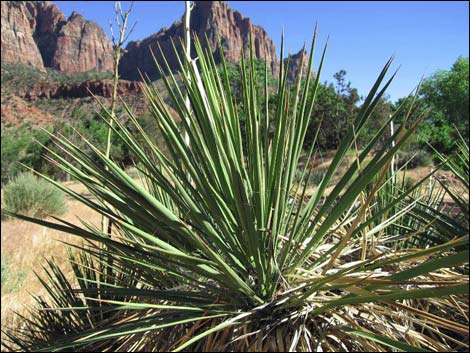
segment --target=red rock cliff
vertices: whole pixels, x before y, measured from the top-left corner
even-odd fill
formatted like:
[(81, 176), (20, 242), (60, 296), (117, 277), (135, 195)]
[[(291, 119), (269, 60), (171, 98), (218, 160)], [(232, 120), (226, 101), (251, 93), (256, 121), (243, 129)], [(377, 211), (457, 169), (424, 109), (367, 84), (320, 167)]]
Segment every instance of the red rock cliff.
[[(233, 10), (222, 1), (195, 1), (195, 7), (191, 13), (191, 30), (196, 32), (202, 43), (206, 43), (205, 35), (208, 37), (210, 47), (218, 60), (217, 34), (220, 38), (225, 57), (229, 61), (238, 62), (241, 57), (241, 48), (248, 50), (250, 28), (252, 28), (255, 57), (269, 61), (274, 74), (277, 70), (278, 63), (274, 44), (262, 27), (253, 25), (250, 19), (242, 16), (238, 11)], [(146, 73), (153, 79), (159, 76), (149, 48), (153, 49), (158, 61), (162, 62), (157, 43), (161, 46), (163, 52), (169, 63), (172, 70), (178, 69), (178, 62), (175, 57), (171, 43), (171, 38), (176, 44), (183, 35), (183, 22), (178, 19), (171, 27), (162, 29), (157, 33), (141, 41), (129, 42), (119, 68), (122, 77), (126, 79), (140, 79), (137, 68)]]
[(101, 71), (107, 71), (112, 69), (112, 47), (111, 43), (100, 26), (92, 21), (88, 21), (75, 12), (67, 19), (57, 6), (51, 2), (41, 1), (1, 1), (1, 61), (24, 63), (35, 67), (43, 71), (45, 67), (50, 67), (66, 73), (81, 72), (92, 70)]
[(32, 13), (25, 2), (18, 1), (1, 1), (1, 60), (4, 61), (21, 63), (31, 65), (43, 71), (45, 70), (40, 52), (34, 40), (33, 36), (36, 25), (36, 21), (35, 12)]
[(68, 73), (90, 71), (88, 70), (105, 71), (112, 70), (112, 47), (111, 43), (100, 26), (93, 22), (85, 20), (82, 16), (75, 12), (73, 12), (67, 21), (57, 33), (57, 40), (55, 52), (51, 62), (51, 67), (60, 71)]

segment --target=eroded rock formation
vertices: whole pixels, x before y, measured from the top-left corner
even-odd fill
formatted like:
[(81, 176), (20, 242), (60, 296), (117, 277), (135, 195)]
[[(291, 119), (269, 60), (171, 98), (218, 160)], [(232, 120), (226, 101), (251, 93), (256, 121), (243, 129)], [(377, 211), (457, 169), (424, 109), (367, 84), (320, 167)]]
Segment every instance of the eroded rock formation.
[[(89, 80), (79, 83), (38, 82), (27, 90), (18, 92), (19, 96), (29, 101), (32, 101), (43, 98), (50, 99), (56, 99), (79, 98), (91, 96), (91, 94), (108, 98), (110, 98), (112, 94), (112, 86), (113, 82), (109, 79), (104, 80)], [(118, 87), (118, 96), (135, 95), (141, 93), (141, 88), (139, 82), (120, 80)]]
[(39, 50), (35, 42), (33, 37), (36, 26), (36, 21), (35, 12), (32, 13), (25, 2), (7, 1), (1, 1), (1, 60), (4, 61), (21, 63), (30, 65), (35, 67), (42, 71), (45, 71), (42, 58)]
[[(242, 47), (247, 53), (249, 44), (249, 31), (252, 30), (255, 57), (266, 60), (271, 64), (273, 73), (277, 72), (278, 63), (274, 44), (262, 27), (254, 25), (250, 19), (242, 16), (238, 11), (233, 10), (225, 3), (221, 1), (195, 1), (195, 7), (191, 13), (191, 30), (196, 32), (199, 39), (206, 46), (206, 35), (209, 42), (209, 45), (217, 60), (219, 59), (217, 44), (217, 38), (220, 38), (226, 60), (236, 62), (240, 60)], [(179, 19), (168, 28), (163, 28), (157, 33), (141, 41), (134, 41), (129, 43), (120, 65), (120, 72), (123, 78), (130, 79), (140, 79), (137, 68), (146, 73), (152, 79), (159, 77), (157, 69), (149, 49), (153, 51), (158, 61), (163, 64), (158, 45), (162, 48), (162, 51), (167, 59), (171, 70), (179, 69), (178, 63), (171, 43), (172, 39), (180, 49), (180, 38), (183, 38), (183, 22)]]
[(107, 71), (112, 69), (112, 47), (111, 43), (100, 26), (94, 22), (86, 20), (82, 16), (75, 12), (67, 19), (57, 6), (51, 2), (41, 1), (1, 1), (1, 61), (24, 63), (44, 71), (47, 66), (66, 73), (82, 72), (91, 70), (100, 71)]

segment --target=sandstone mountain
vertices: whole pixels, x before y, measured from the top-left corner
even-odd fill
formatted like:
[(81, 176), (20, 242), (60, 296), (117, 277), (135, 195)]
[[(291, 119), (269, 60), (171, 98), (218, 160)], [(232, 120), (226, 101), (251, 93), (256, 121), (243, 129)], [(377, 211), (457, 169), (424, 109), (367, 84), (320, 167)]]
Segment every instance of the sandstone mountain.
[(26, 3), (7, 1), (1, 1), (1, 61), (24, 63), (35, 67), (44, 72), (44, 67), (42, 57), (33, 37), (36, 22), (34, 17), (31, 14)]
[[(48, 1), (1, 1), (1, 57), (2, 61), (28, 64), (44, 72), (46, 68), (51, 68), (67, 74), (90, 71), (112, 71), (112, 45), (101, 27), (97, 24), (84, 18), (75, 11), (67, 19), (56, 5)], [(252, 32), (255, 57), (266, 61), (270, 64), (273, 75), (277, 75), (279, 66), (274, 43), (263, 28), (253, 24), (251, 20), (231, 8), (222, 1), (195, 1), (195, 6), (191, 14), (191, 28), (197, 35), (205, 47), (209, 47), (215, 55), (216, 61), (220, 61), (217, 41), (219, 37), (227, 61), (239, 63), (243, 50), (247, 53), (249, 45), (249, 33)], [(138, 69), (147, 74), (153, 80), (159, 77), (150, 49), (154, 52), (158, 61), (164, 66), (158, 46), (161, 47), (172, 71), (177, 70), (179, 66), (173, 50), (172, 41), (178, 46), (183, 35), (183, 24), (181, 19), (173, 23), (169, 28), (165, 28), (141, 41), (133, 41), (128, 44), (120, 64), (119, 70), (121, 78), (128, 80), (140, 80)], [(291, 56), (289, 67), (289, 81), (294, 81), (298, 71), (301, 57), (306, 55), (305, 51)], [(44, 93), (43, 97), (54, 96), (48, 88)], [(56, 92), (64, 91), (60, 88)]]
[(94, 22), (85, 20), (82, 16), (75, 12), (73, 12), (65, 24), (61, 26), (57, 33), (57, 39), (56, 50), (52, 59), (51, 67), (67, 73), (89, 71), (89, 70), (104, 71), (112, 70), (112, 46), (101, 27)]
[[(252, 30), (255, 57), (269, 62), (273, 73), (277, 72), (278, 64), (275, 47), (273, 42), (262, 27), (254, 25), (250, 19), (242, 16), (238, 11), (232, 10), (224, 1), (195, 1), (195, 6), (191, 13), (191, 30), (196, 33), (201, 42), (206, 47), (206, 35), (211, 50), (215, 55), (216, 60), (219, 60), (217, 45), (217, 35), (220, 39), (226, 60), (233, 62), (239, 62), (242, 48), (247, 52), (249, 43), (249, 31)], [(139, 79), (138, 68), (152, 79), (159, 77), (150, 49), (153, 51), (158, 61), (163, 64), (158, 45), (160, 45), (164, 54), (167, 59), (172, 70), (178, 69), (178, 63), (172, 45), (172, 40), (179, 46), (179, 38), (183, 38), (183, 20), (178, 20), (168, 28), (163, 28), (157, 33), (141, 41), (134, 41), (129, 43), (120, 65), (119, 70), (123, 78), (132, 80)], [(194, 56), (194, 47), (191, 55)]]
[[(290, 83), (294, 83), (296, 81), (300, 67), (301, 62), (303, 61), (303, 71), (301, 76), (306, 77), (307, 68), (309, 59), (309, 57), (307, 52), (303, 47), (299, 52), (290, 56), (290, 61), (286, 58), (283, 60), (286, 64), (288, 61), (288, 76), (287, 78)], [(314, 76), (312, 71), (312, 76)]]
[(1, 61), (23, 63), (33, 66), (42, 71), (49, 67), (65, 73), (81, 72), (93, 70), (98, 71), (112, 70), (112, 47), (111, 43), (100, 26), (92, 21), (88, 21), (75, 12), (67, 19), (57, 6), (51, 2), (39, 1), (1, 1)]

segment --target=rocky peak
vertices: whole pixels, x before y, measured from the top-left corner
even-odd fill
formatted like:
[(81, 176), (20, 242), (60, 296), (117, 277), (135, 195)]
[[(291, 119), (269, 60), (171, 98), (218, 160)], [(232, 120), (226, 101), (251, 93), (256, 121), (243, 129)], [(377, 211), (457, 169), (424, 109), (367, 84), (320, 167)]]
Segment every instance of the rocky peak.
[[(302, 48), (299, 52), (290, 56), (288, 67), (288, 75), (287, 80), (291, 83), (295, 82), (298, 76), (300, 65), (303, 59), (303, 68), (302, 77), (305, 78), (306, 76), (307, 69), (309, 57), (307, 52), (305, 48)], [(288, 58), (285, 58), (283, 62), (287, 63)], [(313, 76), (313, 71), (312, 74)]]
[(112, 47), (111, 43), (100, 26), (94, 22), (86, 20), (83, 16), (74, 11), (67, 20), (67, 22), (61, 26), (57, 33), (56, 48), (51, 63), (51, 67), (67, 73), (89, 71), (89, 70), (106, 71), (112, 69)]
[(232, 10), (225, 2), (221, 1), (194, 1), (195, 6), (191, 13), (191, 16), (194, 16), (194, 26), (199, 27), (197, 22), (207, 24), (207, 22), (213, 19), (225, 18), (229, 12), (237, 13), (236, 16), (242, 18), (241, 14), (237, 11)]
[[(205, 36), (209, 41), (208, 45), (215, 56), (216, 62), (220, 60), (217, 47), (217, 38), (220, 38), (226, 61), (238, 62), (241, 57), (241, 49), (248, 50), (249, 42), (249, 34), (251, 29), (253, 35), (254, 51), (256, 58), (267, 60), (271, 65), (274, 74), (277, 70), (277, 58), (274, 44), (262, 27), (253, 25), (250, 19), (243, 16), (222, 1), (196, 1), (195, 6), (191, 13), (191, 30), (196, 33), (200, 41), (207, 48)], [(122, 59), (119, 70), (122, 77), (128, 79), (139, 79), (138, 67), (152, 79), (159, 77), (150, 49), (155, 53), (158, 61), (163, 62), (158, 48), (159, 44), (170, 65), (170, 70), (178, 70), (178, 62), (174, 54), (171, 42), (179, 43), (179, 39), (183, 36), (183, 22), (179, 19), (168, 28), (163, 28), (157, 33), (141, 41), (128, 43), (127, 50)]]
[(7, 61), (25, 63), (43, 70), (47, 66), (68, 73), (93, 70), (102, 71), (112, 70), (112, 45), (102, 29), (98, 24), (88, 21), (74, 11), (67, 20), (64, 15), (56, 5), (48, 1), (3, 1), (1, 5), (1, 15), (2, 31), (1, 42), (2, 50), (1, 59)]
[(56, 5), (51, 2), (47, 1), (36, 3), (36, 9), (37, 13), (36, 18), (36, 26), (34, 36), (37, 45), (42, 56), (43, 62), (46, 67), (51, 67), (52, 59), (57, 48), (57, 34), (60, 29), (66, 22), (65, 16)]
[(1, 1), (1, 60), (5, 61), (21, 63), (33, 66), (45, 72), (45, 70), (40, 52), (34, 40), (33, 35), (36, 26), (35, 7), (34, 3), (21, 1)]
[(72, 12), (67, 21), (71, 21), (76, 19), (80, 20), (85, 21), (84, 17), (82, 15), (75, 11), (72, 11)]
[(66, 21), (65, 16), (56, 5), (49, 1), (42, 1), (36, 3), (36, 9), (37, 13), (36, 18), (37, 21), (35, 29), (36, 33), (54, 33), (57, 29), (60, 24)]

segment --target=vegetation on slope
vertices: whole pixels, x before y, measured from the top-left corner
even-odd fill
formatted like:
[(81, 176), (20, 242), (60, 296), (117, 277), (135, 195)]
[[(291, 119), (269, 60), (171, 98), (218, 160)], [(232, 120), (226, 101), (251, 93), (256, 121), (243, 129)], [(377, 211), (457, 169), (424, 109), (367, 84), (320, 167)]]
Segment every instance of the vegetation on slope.
[[(114, 222), (112, 238), (85, 222), (80, 226), (59, 220), (40, 220), (17, 214), (16, 217), (74, 235), (89, 242), (69, 257), (75, 278), (70, 282), (54, 261), (48, 262), (44, 284), (50, 296), (36, 299), (38, 308), (31, 309), (31, 318), (22, 329), (8, 332), (10, 348), (27, 351), (73, 350), (140, 351), (298, 351), (467, 350), (468, 335), (468, 233), (445, 233), (450, 228), (442, 227), (437, 230), (450, 241), (426, 248), (402, 248), (390, 242), (394, 223), (406, 215), (416, 218), (414, 233), (420, 232), (434, 222), (421, 222), (403, 201), (414, 203), (412, 189), (390, 194), (387, 203), (375, 202), (388, 185), (397, 186), (388, 175), (392, 158), (416, 132), (421, 121), (404, 102), (390, 118), (405, 117), (392, 136), (386, 136), (389, 120), (385, 121), (360, 151), (357, 147), (357, 140), (394, 77), (385, 78), (392, 61), (387, 62), (338, 145), (331, 163), (311, 198), (304, 195), (312, 168), (305, 162), (300, 178), (297, 171), (319, 84), (324, 53), (315, 79), (297, 80), (292, 91), (287, 86), (287, 75), (281, 66), (274, 107), (270, 104), (267, 73), (257, 76), (252, 50), (246, 65), (241, 63), (241, 89), (245, 118), (244, 129), (233, 97), (225, 65), (220, 75), (212, 57), (196, 42), (200, 71), (191, 66), (188, 73), (182, 70), (182, 90), (172, 75), (163, 79), (179, 116), (189, 116), (191, 129), (181, 120), (191, 142), (185, 145), (177, 123), (159, 92), (147, 84), (145, 94), (169, 155), (156, 146), (131, 110), (125, 111), (134, 127), (132, 132), (104, 109), (103, 124), (114, 118), (113, 133), (132, 151), (144, 186), (90, 142), (86, 152), (67, 138), (50, 136), (60, 153), (50, 150), (52, 162), (83, 184), (94, 198), (88, 199), (43, 175), (66, 193)], [(352, 149), (355, 158), (327, 195), (325, 191)], [(190, 94), (191, 110), (187, 112), (183, 92)], [(317, 152), (314, 138), (307, 161)], [(315, 35), (307, 67), (311, 71)]]

